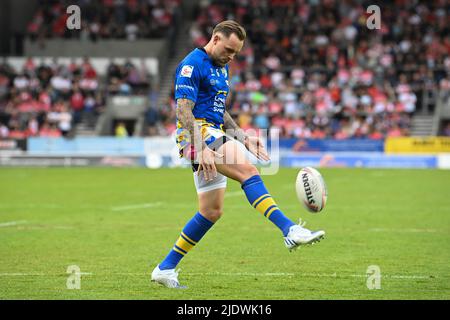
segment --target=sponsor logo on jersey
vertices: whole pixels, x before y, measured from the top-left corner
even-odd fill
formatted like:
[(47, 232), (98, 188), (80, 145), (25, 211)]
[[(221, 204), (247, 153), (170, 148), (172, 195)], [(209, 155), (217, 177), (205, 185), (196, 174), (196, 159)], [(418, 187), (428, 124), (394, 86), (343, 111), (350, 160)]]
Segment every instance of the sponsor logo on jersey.
[(180, 85), (176, 85), (176, 90), (184, 88), (185, 89), (193, 90), (193, 91), (195, 90), (194, 87), (187, 85), (182, 84)]

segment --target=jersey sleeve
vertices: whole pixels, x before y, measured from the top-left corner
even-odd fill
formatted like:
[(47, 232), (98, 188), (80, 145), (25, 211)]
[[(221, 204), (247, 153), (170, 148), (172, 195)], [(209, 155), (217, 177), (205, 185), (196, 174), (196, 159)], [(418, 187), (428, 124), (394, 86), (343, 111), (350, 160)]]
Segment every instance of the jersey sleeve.
[(195, 102), (197, 101), (198, 92), (200, 84), (201, 74), (199, 64), (194, 60), (188, 60), (181, 63), (177, 69), (175, 81), (175, 100), (182, 98), (186, 98)]

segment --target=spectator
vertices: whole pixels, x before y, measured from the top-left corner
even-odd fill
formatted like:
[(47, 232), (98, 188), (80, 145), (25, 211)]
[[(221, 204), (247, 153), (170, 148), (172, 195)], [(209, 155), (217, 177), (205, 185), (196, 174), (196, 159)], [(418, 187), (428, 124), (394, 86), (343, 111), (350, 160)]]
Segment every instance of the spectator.
[(123, 122), (119, 122), (116, 126), (115, 129), (115, 136), (120, 138), (127, 137), (129, 136), (128, 132), (124, 123)]
[(450, 122), (448, 122), (445, 126), (443, 130), (443, 136), (445, 136), (450, 137)]
[(51, 137), (56, 138), (61, 137), (61, 131), (57, 129), (56, 124), (54, 123), (52, 124), (47, 121), (45, 121), (42, 125), (39, 131), (39, 136), (42, 137)]
[(263, 106), (259, 107), (255, 118), (254, 119), (254, 125), (257, 127), (255, 128), (264, 129), (269, 129), (270, 123), (269, 118), (267, 114), (267, 107)]
[(146, 112), (145, 115), (145, 123), (147, 127), (147, 131), (146, 135), (150, 136), (154, 136), (158, 134), (157, 127), (157, 125), (160, 120), (159, 114), (155, 108), (151, 107), (149, 107)]
[(0, 123), (0, 138), (7, 138), (9, 136), (10, 132), (9, 128), (5, 125), (2, 123)]
[(62, 136), (66, 137), (69, 133), (71, 130), (72, 118), (72, 114), (68, 111), (68, 107), (64, 103), (61, 110), (59, 114), (58, 128), (60, 129)]
[(77, 86), (75, 86), (73, 92), (73, 93), (70, 99), (70, 104), (71, 108), (73, 111), (73, 120), (74, 124), (76, 124), (80, 122), (82, 117), (82, 112), (85, 106), (85, 102), (83, 94), (81, 92)]

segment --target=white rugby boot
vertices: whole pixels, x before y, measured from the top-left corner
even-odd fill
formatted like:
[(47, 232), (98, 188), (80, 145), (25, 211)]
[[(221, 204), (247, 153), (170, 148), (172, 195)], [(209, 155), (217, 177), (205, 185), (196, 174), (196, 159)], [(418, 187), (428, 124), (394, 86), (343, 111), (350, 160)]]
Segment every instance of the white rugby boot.
[(153, 271), (151, 277), (151, 281), (164, 285), (164, 286), (169, 288), (184, 289), (188, 287), (180, 285), (179, 281), (178, 280), (178, 274), (180, 270), (180, 269), (177, 270), (173, 269), (161, 270), (159, 269), (159, 265), (157, 265)]
[(308, 229), (304, 228), (305, 222), (302, 223), (300, 219), (300, 223), (291, 227), (286, 237), (284, 237), (284, 241), (287, 248), (291, 251), (298, 248), (299, 246), (313, 244), (323, 239), (326, 232), (322, 230), (316, 231), (311, 231)]

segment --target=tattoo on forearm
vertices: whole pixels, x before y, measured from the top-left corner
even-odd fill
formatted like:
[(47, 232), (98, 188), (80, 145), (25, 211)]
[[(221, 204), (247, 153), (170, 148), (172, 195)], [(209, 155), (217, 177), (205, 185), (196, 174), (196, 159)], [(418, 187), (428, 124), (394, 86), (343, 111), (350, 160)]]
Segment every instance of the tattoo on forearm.
[(195, 104), (192, 100), (186, 99), (177, 99), (177, 106), (176, 113), (177, 117), (181, 124), (184, 129), (188, 130), (190, 136), (190, 140), (194, 147), (198, 151), (203, 150), (206, 145), (203, 140), (201, 135), (201, 131), (195, 120), (192, 110)]
[(224, 116), (224, 128), (227, 129), (227, 132), (231, 131), (232, 136), (237, 140), (243, 143), (246, 136), (243, 130), (238, 126), (229, 113), (225, 111)]

